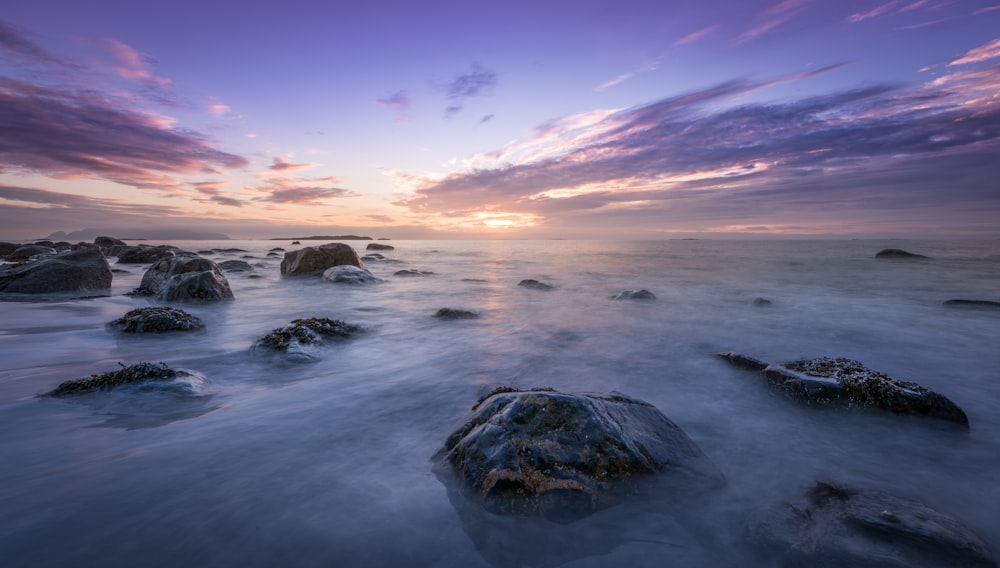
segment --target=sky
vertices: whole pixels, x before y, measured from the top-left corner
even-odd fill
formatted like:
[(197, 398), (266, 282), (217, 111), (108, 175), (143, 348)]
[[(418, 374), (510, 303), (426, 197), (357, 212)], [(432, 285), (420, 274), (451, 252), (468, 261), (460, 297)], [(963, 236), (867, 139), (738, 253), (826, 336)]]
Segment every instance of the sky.
[(610, 239), (815, 237), (1000, 238), (1000, 0), (812, 0), (424, 1), (174, 0), (167, 2), (120, 0), (5, 0), (0, 16), (0, 239), (19, 240), (92, 228), (114, 236), (135, 237), (154, 230), (203, 231), (243, 238), (351, 234), (393, 238), (587, 238)]

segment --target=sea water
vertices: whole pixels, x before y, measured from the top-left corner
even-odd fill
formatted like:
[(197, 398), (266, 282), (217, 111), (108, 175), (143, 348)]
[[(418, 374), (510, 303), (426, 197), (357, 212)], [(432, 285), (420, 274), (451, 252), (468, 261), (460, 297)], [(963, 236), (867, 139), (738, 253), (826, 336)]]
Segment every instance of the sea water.
[[(910, 497), (964, 521), (1000, 554), (1000, 311), (943, 306), (947, 299), (1000, 300), (1000, 241), (763, 241), (672, 240), (668, 241), (394, 241), (384, 260), (366, 264), (383, 282), (368, 286), (331, 285), (316, 277), (282, 277), (272, 247), (299, 248), (286, 241), (170, 242), (186, 250), (243, 249), (205, 255), (215, 260), (244, 259), (254, 272), (228, 274), (234, 301), (177, 305), (206, 321), (200, 332), (131, 336), (108, 330), (104, 324), (153, 300), (125, 295), (140, 282), (145, 265), (117, 265), (110, 295), (87, 299), (2, 302), (0, 306), (0, 553), (4, 566), (534, 566), (755, 566), (739, 535), (746, 514), (760, 505), (797, 498), (818, 479)], [(644, 494), (573, 523), (493, 516), (456, 494), (435, 474), (431, 457), (480, 396), (499, 385), (577, 392), (618, 392), (647, 401), (684, 429), (726, 476), (727, 486), (706, 496), (685, 498), (649, 488)], [(727, 349), (776, 362), (823, 356), (848, 356), (878, 371), (937, 390), (966, 409), (971, 433), (963, 436), (933, 420), (802, 406), (768, 389), (757, 374), (734, 368), (714, 354)], [(37, 397), (60, 382), (142, 361), (161, 362), (205, 376), (197, 396), (123, 390), (63, 398)], [(255, 340), (298, 317), (337, 318), (366, 328), (362, 336), (321, 347), (313, 363), (295, 363), (250, 349)], [(902, 248), (931, 257), (930, 261), (874, 259), (881, 248)], [(470, 321), (433, 318), (442, 306), (470, 310), (481, 316)], [(614, 301), (619, 291), (642, 289), (655, 293), (654, 301)], [(516, 286), (529, 277), (555, 286), (544, 292)], [(402, 268), (434, 273), (418, 277), (395, 276)], [(363, 255), (366, 241), (349, 241)]]

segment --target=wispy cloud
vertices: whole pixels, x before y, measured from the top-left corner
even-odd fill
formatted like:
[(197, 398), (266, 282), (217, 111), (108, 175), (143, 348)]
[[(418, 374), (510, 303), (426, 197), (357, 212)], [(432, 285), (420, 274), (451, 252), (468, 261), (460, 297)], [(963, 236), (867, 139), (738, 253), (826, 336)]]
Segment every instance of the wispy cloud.
[(697, 42), (716, 33), (720, 27), (719, 25), (715, 25), (697, 30), (674, 42), (674, 47), (692, 44)]
[(58, 67), (75, 67), (72, 64), (50, 53), (35, 42), (26, 31), (0, 20), (0, 48), (11, 57), (11, 60), (25, 64)]
[(154, 69), (156, 64), (155, 60), (148, 56), (140, 53), (132, 47), (112, 38), (106, 38), (98, 41), (98, 42), (104, 52), (112, 58), (115, 63), (115, 71), (123, 78), (143, 83), (156, 87), (167, 87), (173, 83), (170, 79), (157, 74)]
[(949, 63), (949, 66), (965, 65), (984, 62), (993, 59), (1000, 58), (1000, 37), (984, 45), (975, 48), (969, 51), (959, 58)]
[(807, 6), (810, 0), (784, 0), (764, 11), (757, 19), (762, 21), (736, 38), (736, 43), (740, 44), (754, 41), (780, 27), (793, 19), (801, 10)]
[(303, 179), (293, 178), (268, 178), (262, 186), (246, 188), (251, 191), (262, 195), (253, 199), (256, 201), (282, 204), (317, 205), (329, 200), (357, 196), (358, 194), (350, 190), (334, 186), (340, 180), (333, 176), (318, 178)]
[(405, 90), (400, 90), (386, 97), (375, 100), (376, 104), (388, 108), (393, 109), (397, 111), (396, 123), (404, 123), (410, 121), (410, 116), (411, 100), (408, 94)]
[(445, 110), (445, 116), (449, 118), (460, 112), (464, 107), (468, 99), (475, 97), (490, 95), (498, 82), (497, 76), (495, 72), (484, 67), (478, 63), (474, 63), (468, 71), (458, 74), (448, 83), (442, 87), (447, 97), (450, 102)]
[[(866, 11), (852, 13), (846, 20), (851, 23), (858, 23), (882, 16), (892, 11), (901, 4), (900, 0), (893, 0)], [(920, 1), (903, 8), (908, 10), (912, 10), (920, 7)]]
[(272, 172), (289, 173), (298, 171), (302, 171), (315, 168), (320, 165), (315, 163), (294, 163), (279, 156), (273, 158), (272, 165), (267, 168)]

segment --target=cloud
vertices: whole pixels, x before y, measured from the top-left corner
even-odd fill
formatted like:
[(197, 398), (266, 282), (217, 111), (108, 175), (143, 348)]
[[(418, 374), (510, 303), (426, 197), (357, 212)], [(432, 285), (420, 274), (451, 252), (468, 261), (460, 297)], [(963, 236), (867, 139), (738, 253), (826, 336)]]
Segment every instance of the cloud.
[(965, 65), (984, 62), (993, 59), (1000, 58), (1000, 37), (988, 43), (970, 50), (961, 57), (949, 63), (949, 66)]
[[(893, 0), (884, 4), (863, 12), (855, 12), (848, 17), (847, 21), (851, 23), (857, 23), (882, 16), (890, 12), (900, 4), (900, 0)], [(912, 10), (918, 8), (915, 4), (921, 4), (918, 2), (903, 8), (906, 10)]]
[(682, 38), (672, 45), (676, 47), (695, 43), (717, 32), (720, 26), (718, 25), (713, 25), (693, 32)]
[(247, 189), (265, 195), (255, 198), (256, 201), (282, 204), (315, 205), (327, 200), (358, 196), (355, 192), (331, 185), (339, 181), (336, 177), (328, 176), (329, 177), (306, 179), (280, 178), (267, 179), (264, 185)]
[(172, 81), (168, 78), (159, 75), (153, 70), (156, 64), (155, 60), (148, 56), (140, 53), (132, 47), (112, 38), (105, 38), (97, 41), (100, 48), (116, 62), (115, 71), (123, 78), (148, 84), (155, 87), (166, 87), (171, 85)]
[(445, 116), (450, 118), (462, 110), (467, 100), (471, 98), (490, 95), (497, 84), (497, 74), (475, 62), (469, 71), (458, 74), (454, 79), (442, 87), (447, 97), (451, 101), (445, 110)]
[(410, 118), (411, 99), (405, 90), (400, 90), (384, 98), (376, 99), (376, 104), (388, 108), (396, 110), (397, 114), (396, 123), (401, 123), (408, 122)]
[(221, 205), (235, 207), (241, 207), (245, 205), (244, 201), (230, 196), (218, 194), (219, 190), (227, 182), (214, 181), (216, 182), (199, 182), (191, 184), (192, 188), (206, 197), (202, 198), (195, 197), (196, 201), (216, 203)]
[(60, 67), (67, 66), (72, 67), (72, 65), (48, 52), (30, 38), (27, 32), (0, 20), (0, 48), (24, 64)]
[(382, 214), (369, 214), (365, 215), (362, 215), (361, 218), (380, 223), (394, 223), (395, 219), (390, 216)]
[(281, 157), (275, 157), (272, 164), (268, 169), (275, 172), (286, 173), (311, 169), (316, 167), (320, 164), (312, 163), (304, 163), (298, 164), (288, 161)]
[(763, 12), (758, 20), (763, 19), (763, 22), (758, 24), (737, 37), (736, 43), (740, 44), (754, 41), (792, 20), (811, 0), (784, 0), (772, 6)]
[(488, 114), (486, 115), (482, 116), (479, 122), (481, 124), (486, 123), (492, 120), (495, 116), (494, 114)]

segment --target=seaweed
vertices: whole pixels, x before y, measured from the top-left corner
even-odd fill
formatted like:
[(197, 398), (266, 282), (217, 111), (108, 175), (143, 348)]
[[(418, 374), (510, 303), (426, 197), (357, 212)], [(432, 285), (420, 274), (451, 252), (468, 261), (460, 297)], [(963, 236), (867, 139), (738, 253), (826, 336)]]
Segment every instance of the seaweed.
[(77, 394), (96, 391), (106, 391), (122, 385), (154, 380), (171, 380), (178, 376), (178, 372), (169, 368), (164, 362), (156, 363), (141, 362), (127, 367), (119, 361), (120, 370), (91, 375), (90, 377), (75, 379), (61, 383), (57, 388), (45, 394), (49, 396), (59, 396), (69, 394)]

